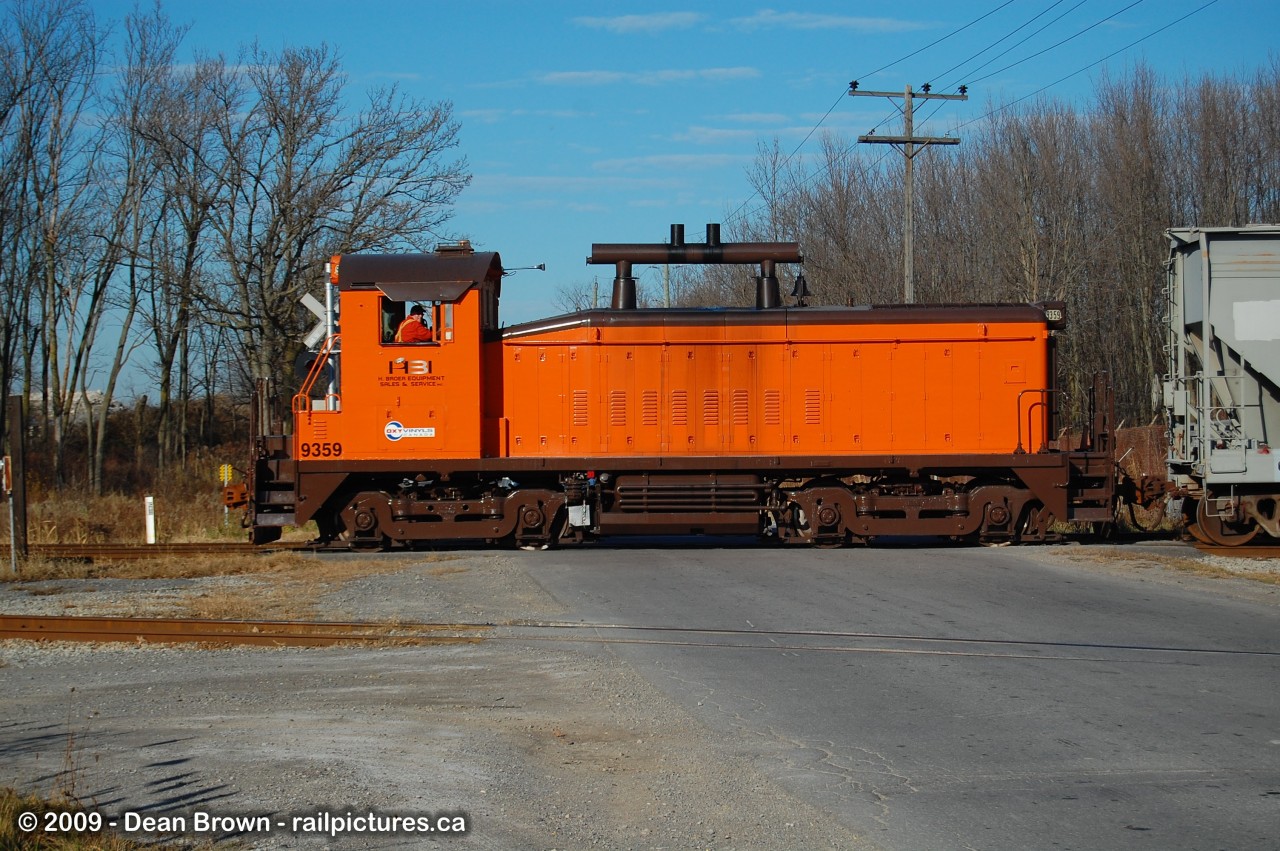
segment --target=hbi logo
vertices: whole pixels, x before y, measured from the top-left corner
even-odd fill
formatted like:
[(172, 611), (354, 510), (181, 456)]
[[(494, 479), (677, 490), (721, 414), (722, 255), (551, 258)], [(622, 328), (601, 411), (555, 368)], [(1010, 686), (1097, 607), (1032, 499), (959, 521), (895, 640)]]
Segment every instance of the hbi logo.
[(411, 375), (432, 375), (432, 362), (428, 360), (409, 360), (402, 357), (388, 362), (388, 375), (398, 374)]

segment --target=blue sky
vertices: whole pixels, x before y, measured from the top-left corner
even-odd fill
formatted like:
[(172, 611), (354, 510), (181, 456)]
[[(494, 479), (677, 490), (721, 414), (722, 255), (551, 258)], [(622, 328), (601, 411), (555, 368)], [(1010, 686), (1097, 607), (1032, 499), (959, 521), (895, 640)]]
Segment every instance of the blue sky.
[[(931, 82), (937, 92), (968, 82), (970, 101), (947, 103), (921, 131), (939, 135), (986, 114), (990, 103), (1008, 102), (1045, 88), (1047, 95), (1083, 102), (1104, 68), (1118, 74), (1142, 60), (1172, 81), (1200, 73), (1247, 74), (1277, 54), (1280, 2), (1273, 0), (984, 0), (980, 2), (896, 2), (626, 3), (273, 0), (166, 0), (163, 6), (173, 21), (192, 25), (184, 49), (235, 55), (238, 46), (258, 38), (267, 48), (328, 42), (339, 48), (354, 91), (394, 82), (416, 98), (451, 101), (461, 126), (461, 147), (475, 178), (459, 200), (450, 235), (470, 237), (480, 249), (499, 251), (508, 268), (547, 263), (547, 272), (519, 272), (504, 283), (503, 316), (508, 324), (549, 315), (557, 286), (600, 280), (602, 293), (609, 290), (613, 268), (585, 266), (592, 242), (663, 242), (672, 223), (685, 223), (690, 241), (701, 241), (705, 226), (753, 206), (747, 175), (759, 145), (777, 138), (785, 151), (816, 152), (818, 129), (853, 138), (885, 120), (895, 108), (887, 99), (845, 97), (852, 78), (864, 89), (895, 90)], [(133, 4), (122, 0), (94, 0), (103, 16), (119, 18)], [(901, 132), (896, 117), (879, 132)], [(653, 284), (658, 270), (640, 271)]]

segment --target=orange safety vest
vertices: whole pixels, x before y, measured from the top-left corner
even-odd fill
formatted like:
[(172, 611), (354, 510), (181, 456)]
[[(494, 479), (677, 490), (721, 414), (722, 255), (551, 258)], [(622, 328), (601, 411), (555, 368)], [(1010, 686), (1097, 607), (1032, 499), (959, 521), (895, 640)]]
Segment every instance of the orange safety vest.
[(410, 315), (401, 322), (395, 335), (395, 342), (402, 343), (423, 343), (432, 341), (432, 330), (422, 322), (421, 315)]

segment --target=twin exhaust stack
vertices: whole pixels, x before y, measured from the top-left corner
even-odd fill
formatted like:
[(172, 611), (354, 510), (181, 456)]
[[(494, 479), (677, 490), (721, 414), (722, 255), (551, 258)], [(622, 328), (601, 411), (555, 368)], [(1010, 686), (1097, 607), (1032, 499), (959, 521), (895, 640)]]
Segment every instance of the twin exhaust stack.
[[(720, 224), (706, 225), (706, 243), (685, 243), (683, 224), (671, 224), (671, 242), (664, 244), (592, 244), (592, 253), (587, 259), (587, 264), (616, 264), (611, 305), (613, 309), (636, 310), (636, 279), (632, 274), (633, 264), (680, 264), (733, 265), (760, 264), (760, 273), (757, 277), (756, 309), (779, 308), (782, 304), (776, 269), (777, 263), (803, 263), (798, 242), (762, 242), (722, 243), (720, 239)], [(799, 299), (805, 296), (803, 276), (799, 276), (795, 294)]]

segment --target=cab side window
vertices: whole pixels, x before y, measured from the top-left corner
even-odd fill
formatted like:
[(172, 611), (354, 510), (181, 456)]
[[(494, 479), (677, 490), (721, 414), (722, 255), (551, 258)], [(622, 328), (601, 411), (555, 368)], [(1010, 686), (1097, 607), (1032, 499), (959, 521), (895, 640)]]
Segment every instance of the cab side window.
[(435, 342), (434, 329), (438, 307), (436, 302), (401, 302), (383, 297), (381, 302), (380, 319), (380, 336), (383, 344), (423, 344)]
[(402, 302), (383, 297), (380, 301), (380, 339), (383, 344), (388, 344), (394, 342), (396, 332), (405, 316), (406, 304)]

